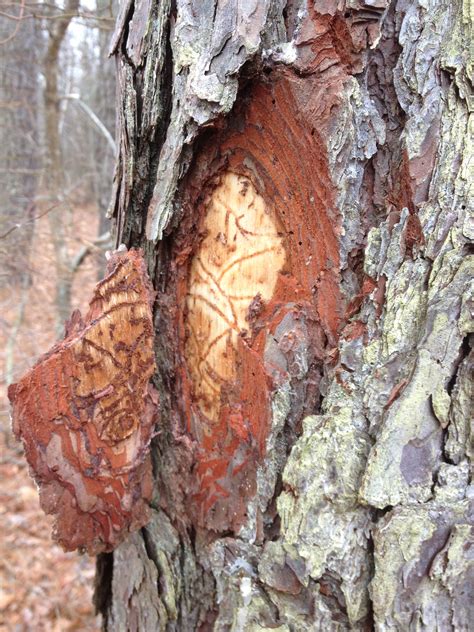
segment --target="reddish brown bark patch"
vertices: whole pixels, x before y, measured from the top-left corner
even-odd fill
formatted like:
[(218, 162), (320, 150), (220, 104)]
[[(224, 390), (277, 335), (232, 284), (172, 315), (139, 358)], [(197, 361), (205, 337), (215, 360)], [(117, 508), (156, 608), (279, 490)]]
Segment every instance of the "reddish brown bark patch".
[[(197, 462), (194, 472), (194, 492), (188, 508), (202, 526), (214, 530), (237, 529), (246, 522), (249, 503), (259, 494), (257, 473), (259, 467), (269, 456), (267, 442), (272, 429), (272, 404), (279, 390), (291, 387), (291, 407), (283, 441), (290, 445), (303, 415), (315, 410), (321, 369), (327, 344), (332, 348), (337, 342), (340, 318), (339, 267), (339, 221), (324, 142), (314, 125), (319, 93), (312, 78), (303, 79), (287, 73), (275, 74), (270, 84), (256, 84), (240, 102), (227, 128), (203, 142), (193, 168), (185, 182), (184, 216), (175, 243), (174, 261), (179, 322), (178, 337), (176, 399), (181, 401), (188, 432), (195, 441)], [(189, 363), (189, 337), (206, 333), (189, 330), (198, 324), (190, 302), (194, 293), (196, 258), (209, 240), (209, 228), (206, 223), (214, 193), (220, 189), (231, 173), (260, 198), (278, 231), (285, 257), (273, 266), (271, 258), (252, 261), (262, 275), (262, 283), (277, 275), (266, 296), (257, 286), (253, 295), (245, 295), (246, 323), (227, 351), (234, 367), (227, 370), (225, 384), (216, 377), (215, 400), (207, 407), (212, 414), (206, 415), (203, 405), (201, 389), (196, 387), (195, 369)], [(241, 215), (254, 212), (251, 207), (243, 208)], [(225, 291), (233, 295), (230, 285)], [(235, 280), (239, 285), (238, 268)]]
[[(339, 239), (342, 225), (335, 204), (335, 189), (326, 148), (349, 76), (362, 70), (364, 49), (378, 38), (378, 10), (361, 15), (356, 11), (344, 15), (329, 8), (310, 9), (295, 38), (298, 55), (292, 67), (266, 67), (267, 79), (245, 85), (230, 116), (218, 122), (219, 130), (206, 131), (195, 147), (195, 161), (181, 187), (182, 221), (173, 241), (172, 278), (166, 288), (166, 296), (176, 295), (178, 327), (169, 329), (167, 338), (177, 337), (174, 400), (195, 447), (196, 461), (187, 508), (194, 522), (214, 531), (237, 530), (251, 518), (259, 535), (265, 521), (271, 522), (268, 500), (272, 494), (269, 470), (277, 471), (298, 434), (301, 417), (316, 410), (323, 362), (335, 362), (337, 343), (344, 311), (340, 291)], [(196, 372), (188, 352), (191, 334), (189, 312), (194, 280), (193, 263), (208, 235), (209, 201), (228, 173), (251, 184), (280, 230), (286, 262), (271, 269), (278, 276), (271, 295), (263, 296), (261, 292), (248, 297), (246, 325), (228, 349), (233, 368), (226, 371), (227, 380), (221, 381), (216, 374), (215, 398), (204, 411), (202, 389), (196, 387)], [(350, 306), (355, 314), (366, 296), (364, 289), (359, 303)], [(361, 326), (352, 330), (351, 336), (363, 335)], [(222, 342), (219, 352), (227, 353)], [(289, 391), (287, 404), (281, 402)]]
[(85, 549), (91, 554), (111, 550), (124, 539), (129, 532), (144, 525), (148, 519), (148, 503), (152, 487), (151, 471), (148, 450), (157, 411), (156, 391), (148, 384), (154, 370), (152, 307), (154, 295), (140, 251), (133, 250), (126, 253), (115, 253), (109, 263), (107, 277), (97, 285), (85, 320), (77, 311), (66, 326), (66, 338), (51, 349), (20, 381), (8, 389), (13, 411), (13, 429), (17, 438), (22, 440), (31, 472), (39, 486), (41, 506), (46, 513), (56, 514), (53, 536), (66, 550)]

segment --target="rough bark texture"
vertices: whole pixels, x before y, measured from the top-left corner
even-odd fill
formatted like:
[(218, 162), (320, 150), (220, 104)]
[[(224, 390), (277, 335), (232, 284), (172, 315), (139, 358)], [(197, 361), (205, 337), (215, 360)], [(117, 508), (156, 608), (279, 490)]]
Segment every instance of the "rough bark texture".
[[(467, 172), (474, 157), (467, 138), (472, 97), (467, 48), (471, 23), (467, 2), (442, 0), (317, 0), (313, 3), (276, 1), (127, 1), (123, 3), (112, 48), (117, 57), (119, 94), (118, 158), (111, 214), (116, 218), (119, 243), (143, 247), (158, 296), (155, 314), (156, 351), (161, 410), (160, 433), (153, 445), (155, 488), (152, 522), (99, 562), (97, 601), (109, 630), (461, 630), (473, 620), (472, 591), (472, 516), (469, 512), (469, 465), (472, 454), (472, 432), (469, 426), (472, 312), (469, 282), (473, 267), (469, 249), (474, 232)], [(256, 376), (239, 400), (250, 409), (239, 416), (226, 415), (221, 434), (207, 448), (187, 402), (198, 396), (186, 348), (191, 310), (187, 301), (194, 262), (204, 248), (210, 201), (229, 173), (248, 179), (279, 221), (289, 262), (269, 300), (249, 315), (250, 338), (242, 341), (236, 353), (244, 372), (255, 358)], [(198, 469), (217, 444), (224, 458), (224, 470)], [(244, 475), (234, 475), (237, 455), (244, 455)], [(214, 498), (219, 483), (227, 504)], [(200, 505), (203, 487), (209, 504)]]

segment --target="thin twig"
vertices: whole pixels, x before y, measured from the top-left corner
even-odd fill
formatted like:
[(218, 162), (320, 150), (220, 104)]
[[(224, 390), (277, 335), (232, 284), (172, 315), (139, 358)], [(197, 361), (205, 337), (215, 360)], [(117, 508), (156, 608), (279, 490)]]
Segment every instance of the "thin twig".
[[(2, 240), (9, 236), (12, 232), (29, 224), (33, 223), (37, 220), (47, 215), (58, 207), (65, 203), (65, 201), (73, 190), (80, 186), (80, 182), (75, 184), (66, 191), (62, 199), (57, 202), (49, 207), (44, 211), (37, 215), (23, 222), (14, 225), (10, 228), (4, 233), (0, 235), (0, 240)], [(37, 201), (43, 199), (43, 196), (39, 196), (34, 199)]]
[(20, 22), (23, 18), (25, 5), (25, 0), (22, 0), (20, 6), (20, 16), (15, 16), (15, 20), (16, 19), (20, 20), (18, 21), (12, 34), (9, 35), (9, 36), (2, 40), (0, 40), (0, 45), (3, 45), (7, 43), (16, 37), (17, 34), (20, 26)]
[(71, 100), (78, 104), (81, 108), (92, 121), (106, 139), (110, 147), (114, 154), (116, 150), (116, 145), (114, 140), (112, 136), (106, 127), (89, 106), (82, 100), (78, 94), (68, 94), (61, 97), (63, 99)]

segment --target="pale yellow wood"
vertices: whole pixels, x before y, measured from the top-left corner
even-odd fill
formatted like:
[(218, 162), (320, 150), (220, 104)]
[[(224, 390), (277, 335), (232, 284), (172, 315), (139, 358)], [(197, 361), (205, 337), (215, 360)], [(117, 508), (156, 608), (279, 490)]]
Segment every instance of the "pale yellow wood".
[(274, 292), (279, 271), (283, 268), (286, 258), (282, 235), (273, 212), (258, 193), (250, 180), (228, 171), (221, 179), (209, 200), (202, 228), (205, 235), (191, 265), (187, 303), (187, 338), (185, 354), (194, 389), (194, 399), (210, 421), (217, 421), (219, 415), (221, 386), (235, 378), (237, 336), (250, 327), (246, 319), (250, 304), (258, 294), (264, 302), (270, 300)]

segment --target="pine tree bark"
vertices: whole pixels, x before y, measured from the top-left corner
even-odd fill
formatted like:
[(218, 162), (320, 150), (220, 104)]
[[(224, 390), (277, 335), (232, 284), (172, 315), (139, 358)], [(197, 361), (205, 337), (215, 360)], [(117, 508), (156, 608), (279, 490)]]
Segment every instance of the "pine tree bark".
[[(154, 382), (160, 393), (161, 418), (153, 448), (155, 486), (152, 521), (113, 552), (99, 557), (96, 601), (108, 630), (281, 630), (467, 630), (472, 619), (472, 564), (467, 556), (473, 528), (469, 518), (469, 465), (472, 454), (472, 432), (469, 426), (472, 308), (469, 280), (472, 273), (469, 171), (473, 158), (468, 136), (472, 91), (468, 50), (470, 19), (467, 2), (440, 0), (347, 0), (223, 2), (128, 0), (122, 5), (112, 46), (118, 69), (118, 155), (111, 212), (116, 221), (117, 243), (143, 248), (156, 291), (155, 320), (157, 371)], [(227, 234), (217, 232), (212, 246), (209, 236), (238, 198), (251, 195), (266, 231), (244, 256), (266, 271), (244, 317), (236, 308), (234, 328), (246, 319), (247, 331), (228, 335), (225, 353), (215, 341), (213, 356), (226, 371), (213, 400), (201, 381), (202, 339), (189, 343), (194, 322), (207, 322), (193, 299), (204, 292), (194, 270), (218, 253), (231, 258)], [(270, 256), (259, 264), (254, 255), (265, 238)], [(252, 274), (241, 264), (232, 285)], [(254, 212), (248, 204), (236, 225)]]

